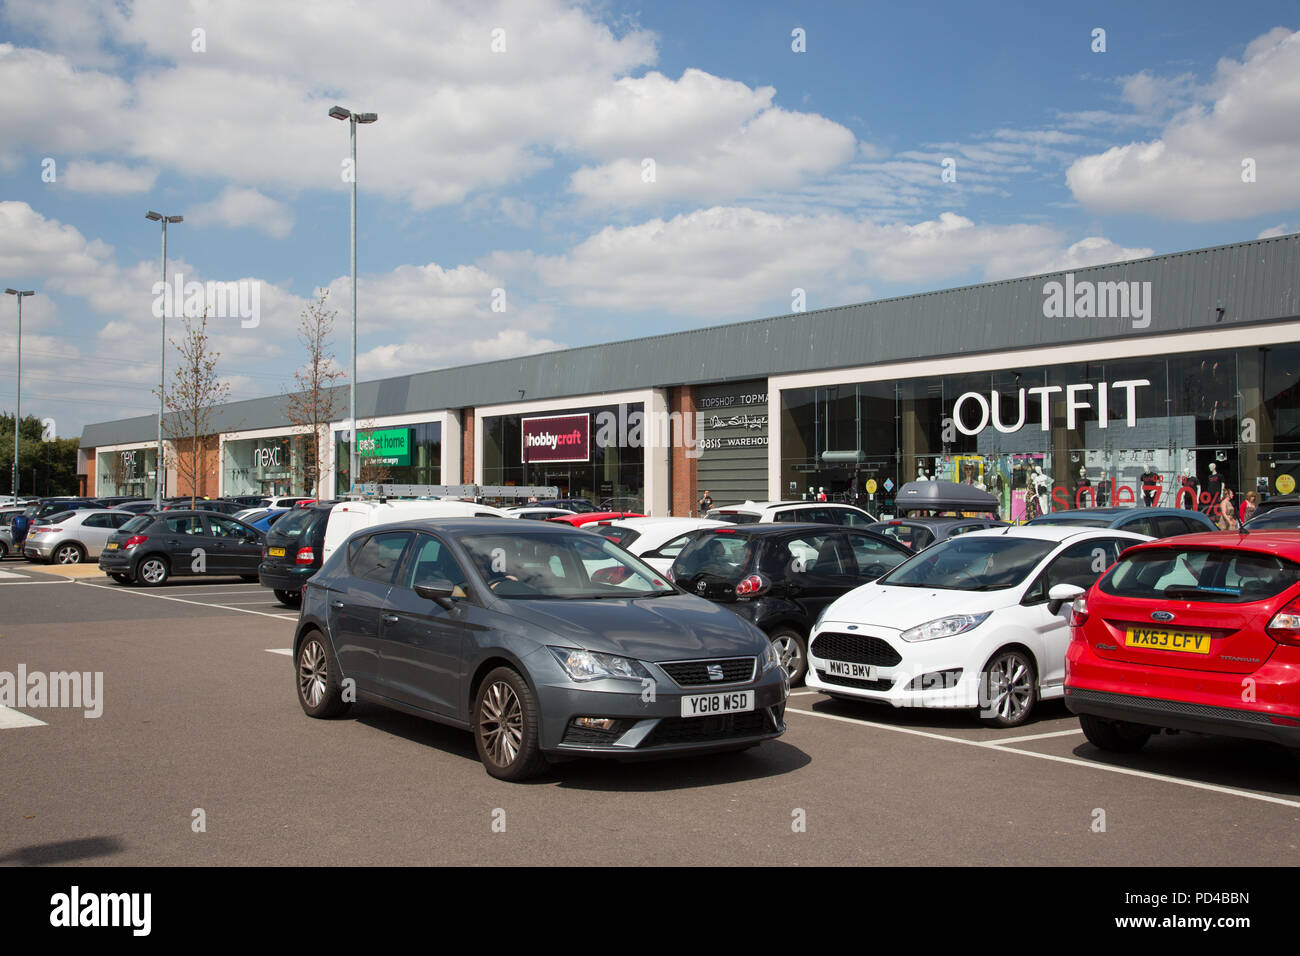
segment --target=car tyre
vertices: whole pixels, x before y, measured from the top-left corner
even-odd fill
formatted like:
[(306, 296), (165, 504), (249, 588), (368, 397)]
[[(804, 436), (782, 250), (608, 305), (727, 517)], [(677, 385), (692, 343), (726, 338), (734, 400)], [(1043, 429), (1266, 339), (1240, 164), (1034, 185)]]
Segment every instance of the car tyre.
[(1037, 677), (1033, 662), (1027, 652), (1012, 648), (1004, 648), (993, 655), (981, 673), (979, 688), (981, 698), (979, 713), (981, 722), (988, 726), (1002, 728), (1018, 727), (1026, 723), (1035, 710), (1038, 698)]
[(307, 715), (319, 719), (327, 719), (340, 716), (350, 710), (351, 702), (343, 699), (342, 677), (337, 659), (324, 636), (318, 631), (312, 630), (305, 635), (298, 649), (295, 668), (297, 693), (300, 704)]
[(508, 667), (498, 667), (487, 674), (481, 683), (476, 696), (474, 710), (474, 736), (477, 753), (487, 772), (496, 778), (509, 781), (519, 781), (538, 775), (546, 769), (548, 762), (539, 747), (539, 711), (536, 700), (526, 681), (514, 670)]
[(1151, 728), (1123, 721), (1108, 720), (1094, 715), (1079, 715), (1080, 725), (1087, 740), (1099, 749), (1110, 752), (1121, 753), (1134, 753), (1142, 749), (1152, 734)]
[(80, 564), (86, 559), (86, 551), (78, 544), (69, 542), (58, 546), (52, 554), (52, 563), (59, 564)]
[(774, 644), (784, 670), (792, 687), (803, 685), (807, 669), (807, 643), (803, 635), (791, 628), (779, 628), (769, 635), (770, 641)]
[(170, 570), (168, 562), (164, 556), (155, 554), (146, 556), (140, 559), (135, 569), (134, 580), (138, 583), (153, 587), (160, 586), (166, 582), (170, 576)]
[(113, 580), (118, 583), (123, 585), (127, 585), (131, 584), (131, 578), (128, 574), (113, 572), (111, 572), (109, 576)]
[(0, 540), (0, 561), (5, 560), (8, 556), (9, 552), (8, 545), (4, 542)]
[(244, 575), (240, 575), (241, 580), (244, 582), (248, 582), (252, 583), (259, 582), (260, 579), (258, 575), (255, 574), (251, 575), (246, 574)]
[(297, 609), (301, 607), (302, 599), (301, 592), (297, 592), (281, 589), (274, 589), (273, 592), (277, 600), (283, 605), (292, 609)]

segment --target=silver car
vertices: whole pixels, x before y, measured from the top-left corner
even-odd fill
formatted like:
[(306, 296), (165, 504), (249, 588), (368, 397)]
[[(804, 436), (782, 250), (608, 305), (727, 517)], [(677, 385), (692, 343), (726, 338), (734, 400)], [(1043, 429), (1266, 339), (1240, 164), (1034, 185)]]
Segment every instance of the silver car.
[(34, 521), (24, 544), (24, 554), (29, 560), (56, 564), (76, 564), (91, 559), (97, 559), (109, 537), (137, 515), (117, 509), (83, 509), (62, 512)]

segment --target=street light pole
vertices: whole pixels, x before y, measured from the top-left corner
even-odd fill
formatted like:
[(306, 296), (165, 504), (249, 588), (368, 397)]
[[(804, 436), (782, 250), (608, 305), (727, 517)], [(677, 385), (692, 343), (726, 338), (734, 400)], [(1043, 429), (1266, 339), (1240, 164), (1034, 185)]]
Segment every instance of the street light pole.
[(17, 505), (19, 478), (18, 464), (19, 460), (19, 425), (21, 418), (21, 307), (23, 297), (34, 295), (34, 290), (17, 290), (7, 287), (6, 293), (17, 297), (18, 322), (17, 345), (17, 385), (16, 404), (14, 424), (14, 453), (11, 480), (11, 493)]
[(163, 303), (161, 322), (159, 410), (157, 425), (157, 442), (155, 468), (155, 506), (160, 509), (165, 476), (163, 446), (163, 420), (165, 400), (165, 377), (166, 319), (167, 307), (170, 300), (167, 288), (166, 263), (167, 255), (167, 224), (183, 222), (183, 216), (166, 216), (151, 210), (146, 213), (146, 219), (161, 222), (162, 289)]
[(350, 258), (352, 314), (351, 341), (351, 363), (349, 397), (350, 446), (349, 453), (349, 492), (356, 483), (358, 475), (358, 460), (356, 412), (357, 358), (357, 197), (356, 125), (374, 123), (377, 119), (377, 113), (359, 113), (334, 105), (328, 115), (335, 119), (348, 121), (350, 131), (351, 175), (350, 228)]

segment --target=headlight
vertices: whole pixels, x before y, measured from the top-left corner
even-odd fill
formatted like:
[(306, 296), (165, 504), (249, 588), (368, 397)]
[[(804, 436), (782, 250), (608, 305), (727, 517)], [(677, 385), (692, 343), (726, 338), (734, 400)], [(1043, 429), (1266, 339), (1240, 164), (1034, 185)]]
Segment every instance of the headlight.
[(899, 636), (903, 640), (909, 642), (918, 642), (953, 636), (969, 631), (984, 621), (991, 612), (985, 612), (981, 614), (961, 614), (937, 619), (903, 631)]
[(614, 678), (640, 681), (653, 678), (649, 672), (640, 662), (633, 659), (574, 648), (567, 648), (550, 646), (549, 649), (571, 679), (580, 682), (606, 678)]
[(765, 648), (760, 658), (761, 664), (760, 673), (763, 674), (774, 668), (779, 668), (781, 665), (780, 657), (775, 645), (772, 641), (768, 640), (765, 643)]

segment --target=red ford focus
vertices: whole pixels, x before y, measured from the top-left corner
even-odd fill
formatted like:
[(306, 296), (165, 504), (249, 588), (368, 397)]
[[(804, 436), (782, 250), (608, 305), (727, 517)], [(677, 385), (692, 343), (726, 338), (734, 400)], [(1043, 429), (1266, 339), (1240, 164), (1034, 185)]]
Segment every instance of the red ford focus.
[(1125, 550), (1116, 564), (1073, 604), (1071, 641), (1066, 658), (1065, 703), (1078, 716), (1087, 739), (1100, 749), (1122, 752), (1138, 751), (1154, 733), (1167, 729), (1273, 741), (1300, 749), (1300, 530), (1193, 534), (1141, 544)]

